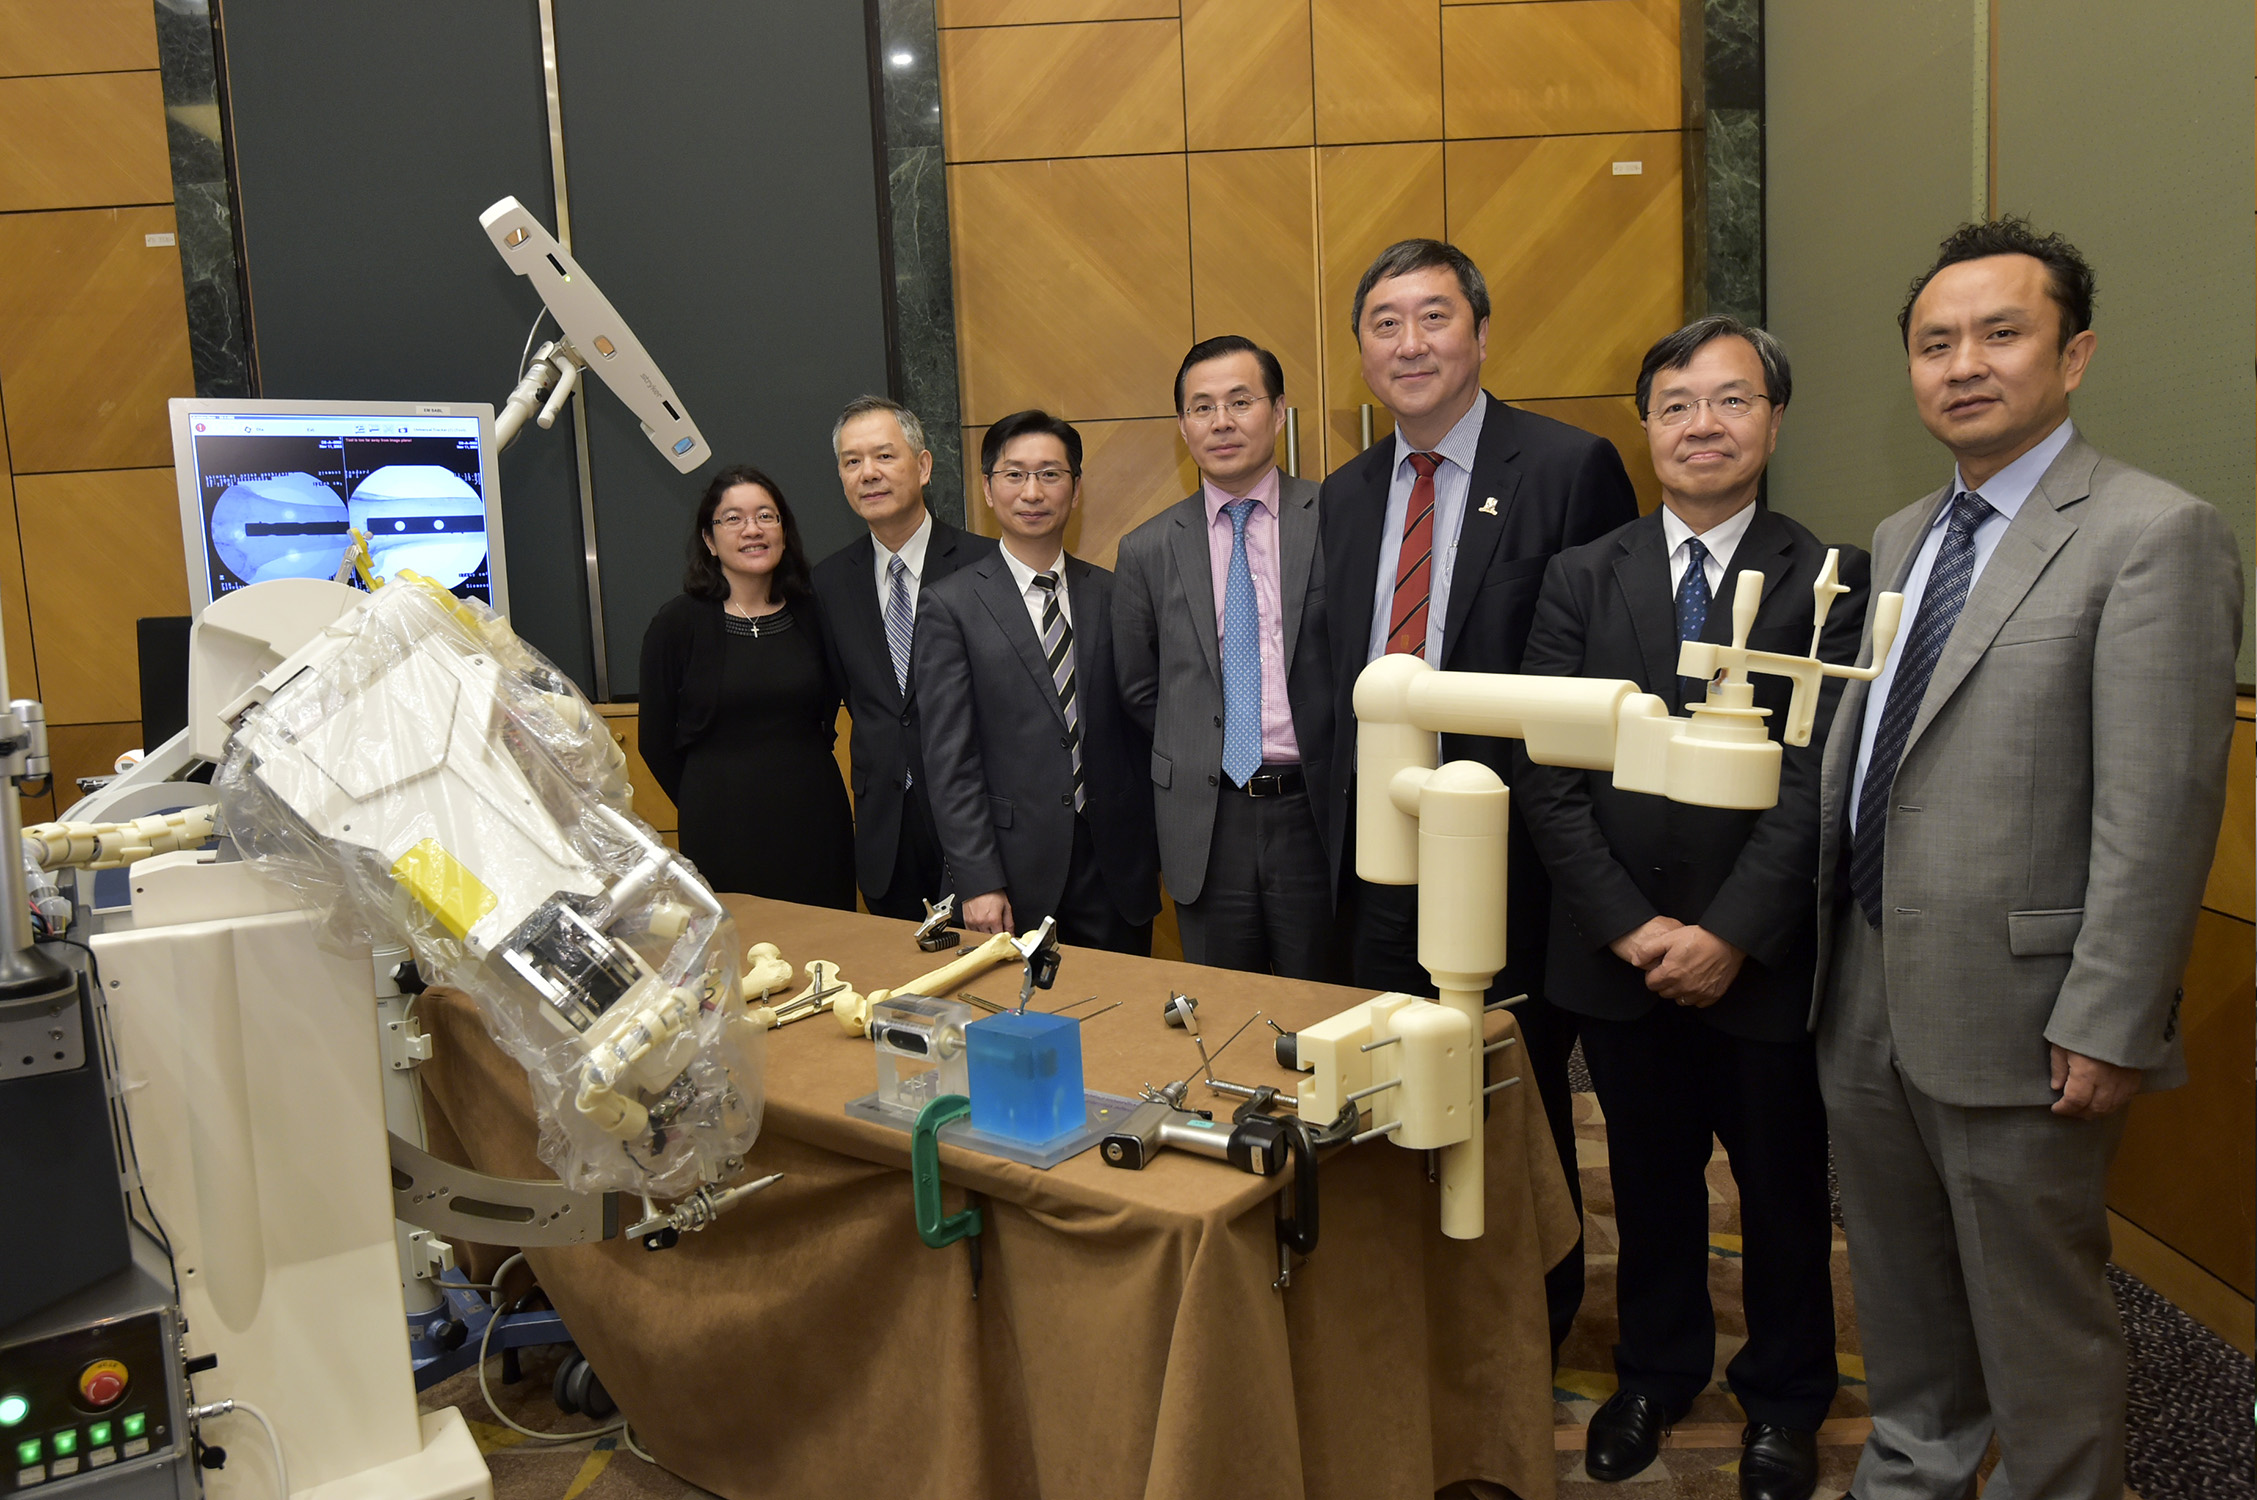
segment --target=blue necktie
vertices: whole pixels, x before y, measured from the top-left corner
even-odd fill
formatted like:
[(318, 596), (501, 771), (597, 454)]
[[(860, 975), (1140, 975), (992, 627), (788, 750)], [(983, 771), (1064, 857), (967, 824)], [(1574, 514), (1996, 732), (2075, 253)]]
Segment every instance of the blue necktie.
[(1226, 582), (1221, 657), (1224, 704), (1224, 741), (1222, 768), (1236, 786), (1244, 786), (1262, 765), (1262, 682), (1258, 611), (1247, 551), (1246, 530), (1256, 500), (1242, 499), (1223, 506), (1234, 530)]
[[(1708, 550), (1698, 538), (1688, 539), (1689, 562), (1676, 594), (1675, 606), (1679, 642), (1699, 640), (1713, 599), (1705, 571)], [(1683, 677), (1680, 682), (1682, 696), (1689, 706), (1705, 701), (1705, 680)]]
[(1963, 491), (1954, 496), (1951, 515), (1911, 629), (1905, 637), (1859, 795), (1850, 866), (1850, 888), (1872, 927), (1881, 926), (1886, 825), (1893, 782), (1936, 666), (1963, 607), (1975, 570), (1974, 532), (1993, 509), (1981, 496)]

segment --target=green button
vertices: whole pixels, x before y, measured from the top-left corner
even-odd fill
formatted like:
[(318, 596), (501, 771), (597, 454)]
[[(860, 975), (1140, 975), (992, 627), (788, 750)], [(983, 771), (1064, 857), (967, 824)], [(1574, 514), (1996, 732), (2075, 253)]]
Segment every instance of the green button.
[(121, 1421), (123, 1436), (128, 1439), (138, 1438), (144, 1435), (146, 1428), (146, 1416), (143, 1412), (126, 1415)]
[(40, 1463), (42, 1456), (42, 1441), (36, 1437), (18, 1442), (16, 1446), (17, 1459), (19, 1466), (30, 1466)]
[(90, 1446), (99, 1447), (110, 1446), (112, 1439), (112, 1424), (106, 1420), (91, 1425), (88, 1431)]
[(21, 1422), (28, 1413), (28, 1402), (21, 1396), (11, 1395), (0, 1399), (0, 1427), (14, 1426)]
[(78, 1447), (78, 1433), (74, 1430), (64, 1430), (53, 1435), (51, 1440), (54, 1453), (59, 1457), (76, 1454)]

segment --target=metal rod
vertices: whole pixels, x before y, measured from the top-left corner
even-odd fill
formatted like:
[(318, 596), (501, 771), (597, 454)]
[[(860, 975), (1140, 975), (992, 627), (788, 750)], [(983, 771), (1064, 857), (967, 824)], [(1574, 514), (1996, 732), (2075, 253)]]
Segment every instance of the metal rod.
[(1525, 1001), (1530, 997), (1525, 993), (1489, 1003), (1484, 1006), (1484, 1011), (1513, 1006)]
[(1362, 403), (1359, 410), (1361, 448), (1368, 449), (1374, 442), (1374, 406), (1369, 403)]
[[(1212, 1062), (1214, 1058), (1219, 1058), (1255, 1020), (1261, 1019), (1263, 1013), (1258, 1010), (1231, 1035), (1210, 1057), (1205, 1051), (1202, 1040), (1200, 1047), (1203, 1062), (1206, 1066), (1206, 1078), (1212, 1082)], [(1193, 1039), (1200, 1040), (1195, 1030)]]
[(1509, 1037), (1484, 1047), (1481, 1052), (1486, 1056), (1516, 1045), (1519, 1039), (1515, 1037)]
[(1078, 1018), (1080, 1023), (1086, 1025), (1088, 1021), (1095, 1019), (1124, 1003), (1122, 999), (1115, 1002), (1085, 1016)]
[[(585, 397), (584, 384), (572, 392), (574, 439), (590, 629), (591, 658), (596, 702), (611, 702), (607, 644)], [(573, 246), (564, 142), (554, 0), (538, 0), (538, 7), (557, 239), (568, 253)]]
[(1398, 1035), (1365, 1044), (1359, 1050), (1364, 1053), (1369, 1053), (1383, 1047), (1396, 1044), (1402, 1040)]
[(1285, 470), (1290, 477), (1300, 478), (1300, 427), (1298, 407), (1286, 407), (1285, 442), (1286, 447)]
[(1521, 1078), (1517, 1075), (1484, 1088), (1481, 1092), (1484, 1096), (1497, 1092), (1521, 1082)]
[(1358, 1144), (1376, 1137), (1392, 1133), (1400, 1129), (1402, 1125), (1402, 1121), (1395, 1121), (1351, 1137), (1349, 1144)]
[(1359, 1091), (1347, 1095), (1343, 1101), (1345, 1103), (1353, 1103), (1389, 1089), (1400, 1086), (1401, 1079), (1397, 1078), (1378, 1083)]

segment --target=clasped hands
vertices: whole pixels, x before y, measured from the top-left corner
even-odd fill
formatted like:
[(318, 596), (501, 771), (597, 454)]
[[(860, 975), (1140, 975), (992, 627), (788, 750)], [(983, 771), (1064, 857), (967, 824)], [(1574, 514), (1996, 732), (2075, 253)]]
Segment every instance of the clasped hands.
[(1648, 989), (1683, 1006), (1706, 1008), (1721, 999), (1734, 981), (1746, 956), (1743, 950), (1697, 925), (1688, 925), (1666, 916), (1656, 916), (1608, 945), (1619, 958), (1644, 972)]

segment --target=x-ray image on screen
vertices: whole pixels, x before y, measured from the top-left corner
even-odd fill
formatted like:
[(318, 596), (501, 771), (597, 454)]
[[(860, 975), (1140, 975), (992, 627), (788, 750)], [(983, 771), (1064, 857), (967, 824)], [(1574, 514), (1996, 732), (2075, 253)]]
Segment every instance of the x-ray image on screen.
[(367, 535), (374, 573), (386, 579), (405, 569), (431, 578), (459, 595), (492, 603), (488, 525), (477, 417), (194, 414), (190, 425), (211, 598), (274, 578), (334, 578), (358, 584), (346, 559), (355, 528)]

